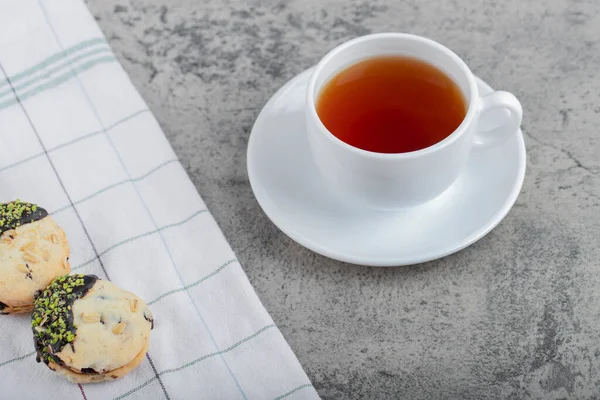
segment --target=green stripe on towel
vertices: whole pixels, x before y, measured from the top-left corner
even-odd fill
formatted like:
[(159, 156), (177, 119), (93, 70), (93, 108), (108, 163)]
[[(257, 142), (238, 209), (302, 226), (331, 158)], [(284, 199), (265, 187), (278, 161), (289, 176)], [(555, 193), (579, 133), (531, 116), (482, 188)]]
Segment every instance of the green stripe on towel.
[[(81, 50), (99, 44), (108, 45), (104, 39), (100, 38), (95, 38), (93, 39), (86, 40), (77, 44), (62, 51), (60, 51), (45, 59), (37, 64), (9, 77), (10, 80), (13, 84), (18, 81), (41, 70), (46, 67), (65, 58), (70, 55), (76, 53)], [(4, 79), (0, 80), (0, 88), (9, 84), (5, 77)]]
[[(57, 77), (53, 80), (38, 86), (22, 94), (18, 95), (20, 101), (23, 101), (47, 90), (55, 87), (75, 77), (77, 74), (90, 69), (97, 65), (107, 63), (115, 62), (118, 60), (113, 56), (107, 56), (105, 57), (99, 58), (80, 65), (73, 68), (73, 70), (67, 72)], [(0, 110), (7, 108), (18, 103), (18, 99), (14, 98), (0, 103)]]
[(24, 89), (42, 80), (51, 76), (56, 73), (66, 69), (71, 68), (71, 64), (101, 53), (107, 53), (112, 56), (112, 50), (108, 47), (101, 47), (67, 60), (63, 63), (51, 69), (49, 69), (44, 73), (40, 75), (35, 76), (30, 80), (15, 84), (15, 83), (11, 77), (12, 88), (9, 88), (0, 93), (0, 98), (13, 93), (12, 89), (19, 91)]

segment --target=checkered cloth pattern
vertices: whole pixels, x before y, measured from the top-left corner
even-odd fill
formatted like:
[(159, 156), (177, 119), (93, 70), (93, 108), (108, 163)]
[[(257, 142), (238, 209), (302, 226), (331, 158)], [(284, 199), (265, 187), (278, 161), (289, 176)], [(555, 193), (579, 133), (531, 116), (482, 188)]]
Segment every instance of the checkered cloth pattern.
[(1, 317), (0, 376), (0, 398), (21, 399), (116, 399), (131, 398), (160, 399), (313, 399), (318, 397), (301, 366), (259, 300), (230, 247), (178, 161), (154, 117), (129, 80), (82, 0), (10, 0), (0, 2), (0, 203), (18, 198), (43, 205), (67, 234), (71, 247), (72, 272), (95, 274), (145, 298), (157, 319), (146, 361), (129, 375), (111, 383), (72, 385), (35, 361), (29, 315)]

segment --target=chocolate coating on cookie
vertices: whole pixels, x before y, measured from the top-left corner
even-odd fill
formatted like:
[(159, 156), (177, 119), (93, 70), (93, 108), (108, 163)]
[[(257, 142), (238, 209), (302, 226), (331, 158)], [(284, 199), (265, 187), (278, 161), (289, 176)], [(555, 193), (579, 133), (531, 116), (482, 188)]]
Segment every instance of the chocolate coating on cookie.
[(6, 231), (14, 229), (22, 225), (40, 220), (48, 216), (48, 212), (43, 208), (31, 203), (23, 202), (17, 199), (16, 201), (0, 204), (0, 235)]
[(97, 374), (99, 373), (92, 368), (82, 368), (81, 371), (81, 373), (86, 374)]
[(42, 361), (47, 364), (52, 361), (62, 366), (62, 360), (54, 355), (59, 352), (68, 344), (73, 342), (76, 329), (73, 324), (73, 315), (72, 308), (73, 302), (86, 295), (99, 278), (94, 275), (87, 275), (80, 274), (56, 278), (35, 300), (32, 318), (32, 325), (38, 362)]
[(154, 319), (151, 313), (149, 312), (144, 312), (144, 319), (149, 322), (150, 322), (151, 326), (151, 330), (154, 329)]

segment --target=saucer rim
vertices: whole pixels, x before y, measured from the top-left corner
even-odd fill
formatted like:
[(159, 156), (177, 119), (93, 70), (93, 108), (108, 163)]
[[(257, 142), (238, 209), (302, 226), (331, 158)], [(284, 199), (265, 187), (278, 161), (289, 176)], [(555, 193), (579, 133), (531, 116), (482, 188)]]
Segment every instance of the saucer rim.
[[(518, 144), (518, 155), (519, 165), (516, 179), (511, 192), (504, 204), (487, 223), (482, 225), (483, 229), (478, 230), (463, 240), (459, 240), (457, 245), (448, 247), (438, 251), (433, 250), (419, 257), (390, 257), (380, 258), (348, 256), (342, 253), (330, 250), (307, 237), (273, 216), (264, 205), (266, 199), (262, 198), (261, 189), (258, 188), (257, 179), (254, 169), (251, 167), (257, 135), (255, 133), (265, 116), (265, 110), (269, 108), (281, 94), (305, 75), (310, 75), (316, 66), (313, 66), (292, 77), (273, 94), (261, 109), (253, 125), (248, 142), (246, 167), (250, 185), (254, 196), (261, 209), (273, 224), (288, 237), (304, 247), (320, 255), (339, 261), (356, 265), (371, 267), (397, 267), (415, 265), (439, 259), (455, 253), (473, 244), (488, 234), (503, 220), (514, 205), (522, 188), (526, 173), (526, 148), (521, 127), (516, 133)], [(477, 84), (486, 90), (494, 90), (491, 86), (474, 74)]]

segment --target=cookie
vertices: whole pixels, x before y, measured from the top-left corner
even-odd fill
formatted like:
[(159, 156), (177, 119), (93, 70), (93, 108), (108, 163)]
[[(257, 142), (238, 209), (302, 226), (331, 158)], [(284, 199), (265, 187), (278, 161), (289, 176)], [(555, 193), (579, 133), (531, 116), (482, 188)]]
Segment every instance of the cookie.
[(45, 289), (54, 278), (68, 274), (70, 270), (69, 258), (70, 250), (65, 233), (48, 214), (46, 210), (36, 205), (18, 201), (0, 204), (0, 314), (9, 314), (30, 312), (33, 306), (35, 294)]
[(35, 302), (32, 318), (33, 333), (38, 362), (42, 361), (51, 369), (74, 383), (89, 383), (117, 379), (124, 376), (137, 367), (143, 360), (148, 349), (150, 332), (153, 327), (153, 315), (144, 302), (133, 293), (125, 291), (108, 281), (100, 279), (93, 275), (72, 275), (55, 279), (46, 290), (39, 295)]

